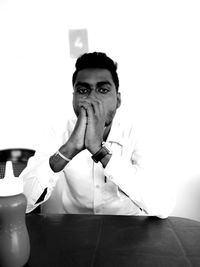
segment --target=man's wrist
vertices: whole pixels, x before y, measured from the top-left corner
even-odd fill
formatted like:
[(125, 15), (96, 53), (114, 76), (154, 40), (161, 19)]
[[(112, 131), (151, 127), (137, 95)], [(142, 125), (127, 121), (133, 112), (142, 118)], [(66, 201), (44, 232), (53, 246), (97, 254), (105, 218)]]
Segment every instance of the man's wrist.
[(93, 155), (99, 151), (101, 149), (102, 145), (100, 144), (98, 145), (93, 147), (89, 149), (88, 147), (88, 149), (92, 155)]
[(77, 153), (74, 150), (72, 145), (71, 147), (71, 144), (67, 142), (62, 146), (61, 146), (55, 154), (50, 157), (49, 162), (51, 168), (54, 172), (58, 172), (62, 170)]
[[(101, 161), (108, 155), (110, 155), (111, 157), (112, 153), (107, 147), (106, 148), (105, 142), (102, 142), (101, 146), (92, 156), (92, 160), (93, 158), (94, 162), (98, 163), (99, 161), (103, 162)], [(110, 160), (110, 157), (109, 158)]]
[(72, 161), (70, 160), (72, 159), (68, 158), (58, 150), (55, 154), (56, 157), (58, 155), (67, 162)]

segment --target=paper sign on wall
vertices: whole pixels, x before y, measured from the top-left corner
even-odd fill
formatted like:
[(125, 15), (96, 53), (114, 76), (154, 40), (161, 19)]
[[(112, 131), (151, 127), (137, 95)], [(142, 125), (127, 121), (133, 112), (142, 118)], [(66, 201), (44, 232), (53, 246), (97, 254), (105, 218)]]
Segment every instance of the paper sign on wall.
[(70, 52), (70, 56), (73, 58), (77, 58), (81, 55), (88, 52), (88, 36), (87, 29), (77, 29), (75, 30), (69, 30), (69, 36)]

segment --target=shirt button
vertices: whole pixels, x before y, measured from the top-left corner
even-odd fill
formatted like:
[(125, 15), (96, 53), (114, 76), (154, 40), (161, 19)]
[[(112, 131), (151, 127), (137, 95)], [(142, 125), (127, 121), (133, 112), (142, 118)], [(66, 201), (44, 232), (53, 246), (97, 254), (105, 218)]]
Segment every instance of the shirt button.
[(98, 185), (96, 185), (96, 188), (99, 189), (101, 187)]

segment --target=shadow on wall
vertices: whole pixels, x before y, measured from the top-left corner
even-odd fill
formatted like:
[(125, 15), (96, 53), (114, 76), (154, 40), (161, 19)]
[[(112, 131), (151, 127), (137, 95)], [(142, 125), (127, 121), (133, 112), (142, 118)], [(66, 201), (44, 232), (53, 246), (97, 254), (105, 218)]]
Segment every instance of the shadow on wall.
[(183, 217), (200, 221), (200, 175), (198, 176), (192, 177), (186, 181), (183, 181), (179, 189), (178, 189), (176, 206), (172, 214), (172, 216), (174, 216)]

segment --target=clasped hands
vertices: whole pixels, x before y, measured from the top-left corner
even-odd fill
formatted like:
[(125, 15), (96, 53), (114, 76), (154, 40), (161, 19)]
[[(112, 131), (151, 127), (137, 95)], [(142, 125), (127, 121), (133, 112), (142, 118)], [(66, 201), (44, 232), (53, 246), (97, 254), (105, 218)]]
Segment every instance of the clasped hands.
[(79, 112), (77, 121), (74, 129), (68, 141), (72, 144), (76, 154), (85, 149), (89, 150), (93, 154), (97, 152), (101, 148), (101, 144), (103, 140), (104, 129), (105, 129), (106, 116), (104, 108), (102, 102), (96, 98), (92, 97), (88, 98), (82, 98), (78, 103)]

